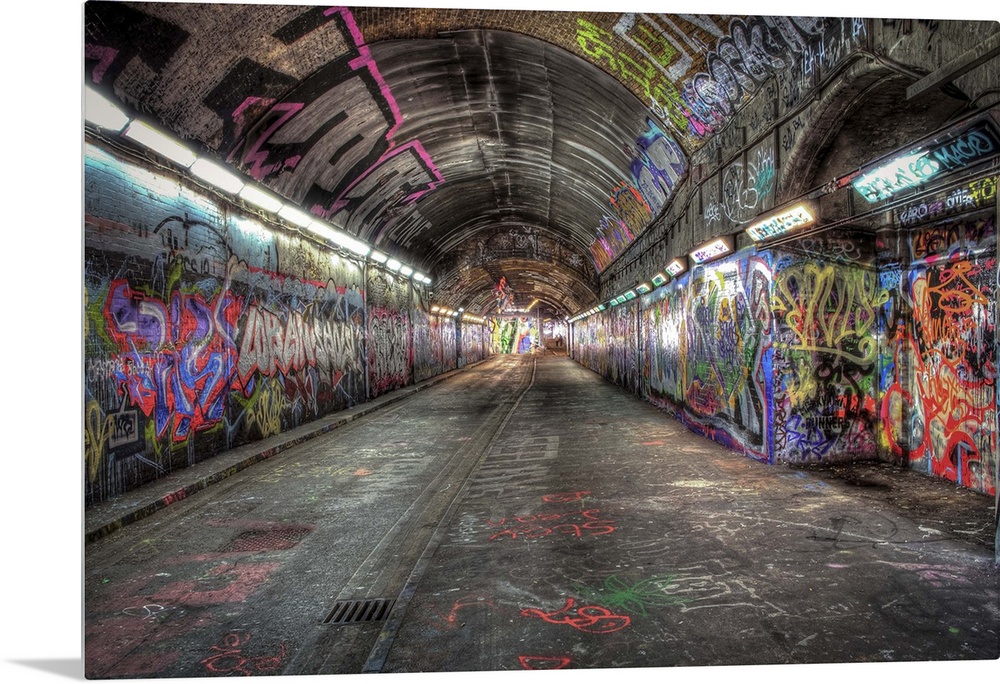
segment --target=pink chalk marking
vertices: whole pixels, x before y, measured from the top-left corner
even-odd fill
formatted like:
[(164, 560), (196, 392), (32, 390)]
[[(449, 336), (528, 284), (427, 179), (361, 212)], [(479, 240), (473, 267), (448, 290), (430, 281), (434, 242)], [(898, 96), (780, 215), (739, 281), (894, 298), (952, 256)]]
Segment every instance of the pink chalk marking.
[(223, 564), (215, 566), (207, 572), (204, 576), (220, 579), (220, 583), (228, 581), (227, 585), (217, 589), (200, 590), (201, 583), (197, 580), (173, 583), (164, 587), (151, 598), (160, 604), (180, 604), (190, 606), (218, 605), (228, 603), (241, 603), (254, 593), (258, 588), (280, 564), (273, 562), (271, 563), (243, 564), (236, 566)]
[(542, 496), (542, 500), (549, 503), (567, 503), (581, 500), (586, 496), (591, 494), (591, 490), (585, 490), (573, 492), (555, 493)]
[(518, 657), (520, 663), (523, 668), (527, 670), (549, 670), (562, 669), (568, 666), (571, 662), (571, 658), (563, 656), (525, 656), (523, 655)]

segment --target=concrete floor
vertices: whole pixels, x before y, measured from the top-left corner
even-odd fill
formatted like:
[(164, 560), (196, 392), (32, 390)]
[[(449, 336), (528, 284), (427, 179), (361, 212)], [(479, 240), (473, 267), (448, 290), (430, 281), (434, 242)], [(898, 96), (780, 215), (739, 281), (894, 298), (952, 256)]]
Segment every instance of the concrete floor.
[[(993, 499), (918, 474), (878, 464), (830, 468), (796, 468), (758, 464), (691, 433), (653, 407), (562, 356), (504, 356), (358, 409), (365, 414), (287, 448), (270, 444), (221, 457), (85, 513), (85, 671), (89, 678), (413, 672), (996, 659), (1000, 656), (1000, 575), (993, 561)], [(383, 619), (337, 625), (332, 615), (339, 601), (385, 599)]]

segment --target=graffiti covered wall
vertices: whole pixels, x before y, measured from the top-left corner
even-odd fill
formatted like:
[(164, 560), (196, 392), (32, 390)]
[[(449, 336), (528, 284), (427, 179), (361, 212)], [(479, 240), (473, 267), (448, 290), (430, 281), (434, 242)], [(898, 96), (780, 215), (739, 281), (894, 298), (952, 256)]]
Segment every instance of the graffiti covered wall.
[(414, 304), (411, 309), (411, 318), (413, 329), (413, 375), (416, 383), (458, 367), (458, 344), (455, 318), (428, 313), (418, 293), (414, 293)]
[(640, 385), (636, 309), (634, 305), (620, 305), (574, 323), (574, 356), (585, 366), (597, 372), (607, 379), (637, 394)]
[(919, 227), (909, 233), (907, 245), (911, 262), (897, 279), (894, 304), (899, 311), (887, 345), (882, 406), (883, 443), (893, 456), (903, 458), (913, 468), (985, 492), (994, 492), (997, 465), (996, 402), (997, 367), (995, 317), (996, 272), (996, 215), (979, 215)]
[[(862, 289), (871, 282), (857, 268), (786, 254), (748, 250), (694, 269), (672, 283), (614, 311), (622, 318), (629, 310), (640, 316), (641, 394), (685, 423), (690, 429), (756, 459), (766, 461), (833, 461), (856, 458), (858, 443), (872, 447), (864, 454), (873, 456), (876, 431), (874, 401), (875, 354), (872, 339), (876, 310), (888, 299)], [(609, 333), (604, 354), (589, 350), (580, 361), (614, 380), (613, 364), (604, 360), (624, 356)], [(588, 331), (587, 339), (600, 339), (600, 330)]]
[(653, 403), (672, 412), (692, 429), (761, 460), (769, 460), (771, 360), (770, 263), (766, 257), (746, 253), (738, 257), (695, 269), (693, 273), (644, 297), (641, 302), (641, 337), (644, 350), (642, 393)]
[[(635, 386), (628, 364), (639, 364), (638, 393), (703, 435), (761, 461), (798, 463), (904, 459), (911, 467), (993, 495), (997, 464), (995, 290), (997, 274), (994, 214), (938, 223), (908, 232), (909, 265), (873, 267), (874, 250), (859, 246), (858, 240), (831, 235), (760, 253), (751, 248), (699, 268), (641, 298), (575, 322), (572, 349), (577, 361), (631, 391)], [(639, 316), (638, 341), (628, 338), (623, 321)]]
[(487, 358), (489, 354), (489, 344), (485, 326), (481, 324), (462, 322), (459, 327), (460, 367), (466, 365), (476, 363)]
[(369, 393), (373, 397), (409, 384), (410, 355), (409, 294), (410, 286), (407, 278), (378, 269), (369, 269), (367, 279), (366, 301), (368, 313), (368, 365)]
[[(88, 147), (86, 156), (85, 341), (85, 427), (88, 499), (100, 499), (240, 443), (273, 435), (307, 421), (365, 400), (364, 332), (366, 321), (361, 267), (354, 262), (323, 254), (306, 240), (271, 231), (259, 223), (167, 177)], [(140, 200), (120, 203), (121, 189)]]
[(489, 342), (491, 354), (516, 354), (531, 353), (534, 346), (538, 343), (539, 335), (536, 319), (531, 316), (505, 316), (491, 318), (489, 323), (490, 337)]
[(776, 259), (772, 304), (775, 321), (774, 447), (776, 460), (795, 462), (875, 459), (876, 453), (878, 382), (878, 341), (882, 331), (883, 309), (889, 300), (889, 293), (883, 286), (874, 268), (856, 263), (827, 261), (812, 257), (782, 255)]
[(84, 446), (87, 503), (109, 499), (138, 485), (231, 448), (280, 433), (410, 383), (457, 367), (455, 322), (428, 324), (412, 285), (404, 279), (332, 253), (301, 236), (276, 227), (177, 178), (88, 144), (86, 150), (84, 285)]

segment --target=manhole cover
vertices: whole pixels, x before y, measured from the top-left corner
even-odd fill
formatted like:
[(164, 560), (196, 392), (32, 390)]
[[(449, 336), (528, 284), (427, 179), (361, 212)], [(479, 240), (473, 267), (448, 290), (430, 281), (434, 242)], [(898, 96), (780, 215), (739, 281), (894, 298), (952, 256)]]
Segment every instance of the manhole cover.
[(227, 552), (260, 552), (274, 550), (286, 550), (294, 547), (314, 529), (307, 526), (276, 526), (263, 529), (246, 530), (228, 542), (220, 551)]

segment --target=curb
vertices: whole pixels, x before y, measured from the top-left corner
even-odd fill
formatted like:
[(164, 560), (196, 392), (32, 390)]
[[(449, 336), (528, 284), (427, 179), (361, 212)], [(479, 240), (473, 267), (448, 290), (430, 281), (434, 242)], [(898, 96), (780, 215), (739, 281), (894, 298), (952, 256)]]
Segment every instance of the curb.
[[(90, 544), (188, 497), (253, 465), (269, 459), (289, 449), (334, 430), (384, 407), (391, 405), (438, 384), (460, 373), (486, 362), (488, 358), (470, 364), (376, 398), (347, 410), (351, 414), (336, 416), (332, 420), (302, 434), (288, 438), (276, 445), (261, 449), (238, 461), (170, 492), (138, 505), (106, 522), (84, 532), (84, 544)], [(209, 462), (226, 452), (220, 453), (205, 460)]]

